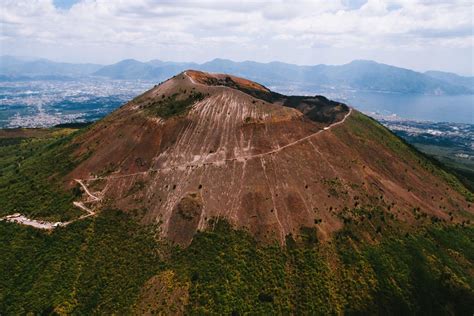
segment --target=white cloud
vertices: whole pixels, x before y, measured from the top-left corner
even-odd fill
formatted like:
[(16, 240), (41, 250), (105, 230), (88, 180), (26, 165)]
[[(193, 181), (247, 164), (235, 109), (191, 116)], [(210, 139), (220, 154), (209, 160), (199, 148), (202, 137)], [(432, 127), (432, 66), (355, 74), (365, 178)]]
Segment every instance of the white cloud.
[(267, 1), (261, 0), (245, 1), (189, 0), (185, 1), (157, 0), (81, 0), (68, 9), (54, 7), (53, 0), (0, 0), (1, 53), (28, 55), (38, 54), (47, 57), (85, 61), (83, 56), (88, 56), (89, 61), (110, 62), (129, 57), (144, 59), (160, 58), (165, 59), (205, 60), (217, 57), (224, 57), (237, 59), (276, 60), (304, 63), (318, 63), (322, 48), (333, 50), (335, 56), (331, 62), (337, 63), (353, 59), (370, 57), (389, 62), (395, 48), (399, 53), (418, 51), (420, 56), (440, 47), (462, 54), (459, 58), (472, 67), (472, 60), (466, 55), (473, 50), (473, 6), (470, 1), (389, 0), (351, 0), (329, 1), (321, 0)]

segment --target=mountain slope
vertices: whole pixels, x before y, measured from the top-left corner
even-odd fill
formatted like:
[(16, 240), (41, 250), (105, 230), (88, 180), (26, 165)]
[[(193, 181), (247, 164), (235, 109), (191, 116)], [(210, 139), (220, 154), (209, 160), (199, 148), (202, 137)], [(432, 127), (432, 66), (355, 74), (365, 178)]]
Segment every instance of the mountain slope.
[(474, 77), (460, 76), (456, 74), (447, 72), (437, 71), (429, 71), (425, 72), (425, 74), (431, 77), (448, 82), (461, 86), (467, 87), (470, 91), (474, 91)]
[(23, 59), (10, 56), (0, 56), (0, 75), (19, 77), (25, 76), (30, 77), (45, 77), (58, 76), (73, 77), (90, 75), (102, 67), (102, 65), (94, 64), (79, 64), (55, 62), (45, 59)]
[(474, 259), (472, 194), (454, 178), (372, 119), (344, 105), (319, 96), (310, 97), (286, 96), (271, 91), (258, 83), (228, 75), (186, 71), (155, 87), (127, 103), (104, 119), (78, 131), (60, 129), (3, 131), (0, 135), (0, 211), (2, 215), (21, 212), (33, 217), (69, 220), (75, 215), (72, 201), (94, 209), (95, 215), (46, 232), (0, 220), (0, 314), (8, 314), (421, 314), (469, 314), (474, 307)]
[(434, 94), (457, 94), (468, 93), (472, 91), (462, 86), (432, 78), (421, 73), (410, 70), (382, 64), (371, 61), (357, 60), (345, 65), (339, 66), (328, 66), (314, 67), (310, 72), (312, 77), (316, 78), (315, 83), (337, 86), (345, 86), (361, 90), (390, 92), (411, 93)]
[(146, 63), (131, 59), (126, 59), (115, 64), (106, 66), (96, 71), (93, 75), (97, 76), (106, 77), (113, 79), (130, 79), (153, 80), (164, 80), (188, 68), (195, 66), (197, 64), (189, 63), (180, 63), (164, 62), (157, 60), (153, 60)]
[(94, 73), (95, 75), (108, 77), (116, 79), (136, 79), (147, 78), (151, 77), (151, 75), (153, 68), (152, 66), (132, 59), (128, 59), (119, 62), (113, 65), (103, 67)]
[[(262, 86), (240, 78), (189, 71), (167, 81), (133, 100), (95, 125), (75, 141), (79, 148), (75, 153), (89, 157), (71, 172), (70, 179), (81, 179), (109, 205), (124, 210), (141, 209), (143, 223), (162, 223), (163, 235), (181, 244), (187, 245), (196, 231), (206, 229), (213, 218), (225, 218), (237, 227), (248, 229), (258, 239), (283, 241), (288, 234), (299, 235), (301, 227), (317, 227), (318, 237), (326, 239), (343, 227), (345, 210), (357, 208), (386, 210), (406, 225), (411, 225), (417, 211), (442, 220), (449, 220), (452, 213), (469, 207), (461, 193), (465, 191), (460, 184), (458, 192), (445, 180), (444, 175), (384, 128), (356, 111), (321, 97), (288, 97), (274, 93)], [(120, 135), (112, 139), (108, 135)]]

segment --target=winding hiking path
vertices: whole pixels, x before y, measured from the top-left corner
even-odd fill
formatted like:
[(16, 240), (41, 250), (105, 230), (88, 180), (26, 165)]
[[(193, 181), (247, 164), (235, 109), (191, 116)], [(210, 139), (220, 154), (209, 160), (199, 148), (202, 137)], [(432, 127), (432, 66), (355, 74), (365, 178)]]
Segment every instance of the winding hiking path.
[(239, 156), (231, 158), (217, 160), (211, 161), (203, 161), (167, 167), (159, 168), (151, 168), (145, 171), (121, 175), (115, 175), (101, 177), (97, 177), (79, 180), (77, 178), (75, 181), (81, 184), (88, 194), (96, 200), (100, 200), (99, 198), (94, 196), (88, 192), (87, 188), (82, 181), (92, 181), (99, 180), (116, 179), (133, 176), (146, 174), (152, 172), (165, 171), (169, 171), (184, 168), (198, 167), (206, 165), (219, 165), (226, 162), (237, 161), (242, 161), (250, 159), (258, 158), (269, 155), (277, 154), (283, 150), (301, 143), (333, 128), (345, 122), (352, 112), (352, 108), (349, 107), (349, 111), (344, 117), (343, 119), (328, 126), (314, 133), (282, 146), (267, 152), (251, 155), (243, 156)]

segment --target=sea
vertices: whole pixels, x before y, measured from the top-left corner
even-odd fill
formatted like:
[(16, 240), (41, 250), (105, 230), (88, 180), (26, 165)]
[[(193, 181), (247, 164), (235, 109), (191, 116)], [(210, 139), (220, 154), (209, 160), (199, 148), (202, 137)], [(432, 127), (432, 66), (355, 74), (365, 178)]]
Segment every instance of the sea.
[(387, 93), (359, 92), (348, 92), (343, 97), (335, 98), (365, 113), (369, 114), (374, 113), (385, 117), (395, 116), (401, 119), (408, 120), (459, 123), (474, 124), (474, 95), (457, 95), (453, 96), (447, 95), (436, 96), (430, 95), (409, 94)]

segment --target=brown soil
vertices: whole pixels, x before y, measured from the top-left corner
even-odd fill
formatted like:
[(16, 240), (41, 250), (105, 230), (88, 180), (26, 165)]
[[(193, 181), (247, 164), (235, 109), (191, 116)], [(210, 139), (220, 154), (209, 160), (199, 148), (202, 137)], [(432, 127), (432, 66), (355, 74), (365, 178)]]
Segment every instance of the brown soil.
[(0, 139), (11, 138), (35, 138), (50, 137), (56, 135), (54, 134), (61, 135), (71, 133), (77, 129), (63, 128), (48, 128), (50, 129), (42, 128), (14, 128), (8, 129), (0, 129)]
[[(464, 197), (456, 191), (441, 177), (421, 164), (419, 156), (390, 133), (353, 109), (349, 116), (348, 107), (321, 97), (287, 97), (272, 93), (264, 87), (244, 79), (223, 75), (211, 75), (199, 72), (187, 71), (167, 81), (126, 104), (103, 120), (95, 124), (75, 140), (80, 145), (77, 154), (90, 153), (89, 158), (83, 162), (69, 175), (69, 179), (82, 179), (92, 192), (99, 192), (103, 202), (126, 211), (146, 209), (142, 223), (160, 223), (163, 235), (180, 244), (187, 245), (196, 231), (206, 229), (214, 218), (225, 218), (238, 228), (245, 228), (261, 241), (277, 240), (283, 244), (287, 234), (298, 235), (301, 227), (317, 227), (319, 240), (327, 240), (344, 225), (340, 215), (343, 210), (358, 207), (369, 209), (377, 207), (389, 210), (401, 221), (411, 225), (415, 223), (413, 209), (420, 208), (423, 213), (447, 220), (449, 211), (459, 214), (461, 209), (473, 214)], [(198, 93), (206, 96), (190, 105), (186, 110), (166, 119), (149, 114), (149, 108), (157, 100), (165, 99), (171, 95)], [(230, 82), (227, 77), (231, 78), (232, 84), (222, 85), (218, 81)], [(463, 220), (460, 214), (454, 221)]]

